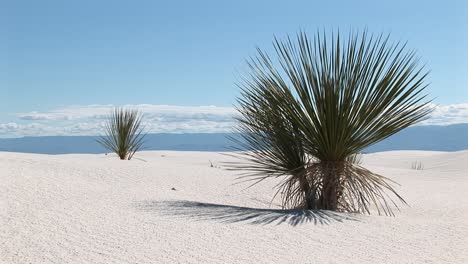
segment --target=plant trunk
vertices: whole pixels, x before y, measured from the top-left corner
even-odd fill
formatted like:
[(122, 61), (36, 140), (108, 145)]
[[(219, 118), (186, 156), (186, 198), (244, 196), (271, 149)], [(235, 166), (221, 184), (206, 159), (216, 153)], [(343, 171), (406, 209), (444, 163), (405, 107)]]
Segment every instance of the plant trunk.
[(316, 209), (316, 203), (315, 196), (312, 189), (310, 185), (309, 179), (307, 177), (307, 170), (303, 170), (297, 174), (299, 184), (304, 196), (304, 199), (301, 206), (302, 209), (306, 209), (308, 210), (312, 209)]
[(301, 182), (303, 193), (304, 191), (304, 209), (313, 210), (311, 209), (316, 209), (316, 205), (315, 196), (312, 191), (307, 180), (302, 184)]
[(322, 162), (321, 167), (323, 175), (323, 183), (321, 196), (319, 200), (319, 209), (329, 210), (338, 211), (339, 201), (341, 197), (342, 189), (341, 177), (343, 165), (341, 162)]

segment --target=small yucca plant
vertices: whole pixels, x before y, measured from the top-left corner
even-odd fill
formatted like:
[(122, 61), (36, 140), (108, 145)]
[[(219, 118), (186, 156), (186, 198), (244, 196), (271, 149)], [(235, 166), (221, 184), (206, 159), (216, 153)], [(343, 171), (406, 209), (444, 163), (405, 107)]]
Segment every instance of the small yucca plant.
[(242, 92), (238, 101), (239, 123), (237, 130), (241, 138), (233, 139), (240, 148), (250, 150), (239, 154), (245, 161), (233, 163), (231, 169), (246, 170), (248, 179), (258, 182), (271, 177), (283, 177), (277, 193), (282, 194), (284, 208), (321, 209), (368, 213), (374, 208), (388, 215), (392, 215), (391, 205), (396, 205), (390, 195), (405, 203), (389, 183), (389, 179), (363, 168), (357, 155), (367, 147), (388, 137), (401, 130), (426, 118), (431, 110), (424, 94), (426, 72), (420, 67), (413, 51), (406, 52), (405, 45), (389, 43), (388, 37), (370, 36), (365, 32), (361, 34), (350, 34), (349, 39), (344, 41), (338, 32), (330, 37), (319, 34), (311, 41), (305, 33), (300, 33), (295, 42), (289, 38), (285, 41), (275, 40), (276, 61), (258, 48), (258, 55), (247, 62), (251, 71), (241, 84)]
[(142, 116), (137, 110), (119, 108), (115, 108), (107, 121), (105, 128), (105, 135), (98, 139), (97, 142), (107, 149), (117, 154), (121, 160), (130, 160), (136, 152), (142, 148), (145, 135), (141, 126)]

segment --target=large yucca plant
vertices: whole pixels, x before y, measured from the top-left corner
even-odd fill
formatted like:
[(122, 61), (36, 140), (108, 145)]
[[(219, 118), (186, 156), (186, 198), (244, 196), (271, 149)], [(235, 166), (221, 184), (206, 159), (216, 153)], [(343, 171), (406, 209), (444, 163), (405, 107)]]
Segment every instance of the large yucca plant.
[(414, 51), (406, 51), (405, 44), (390, 43), (388, 36), (370, 36), (365, 33), (350, 33), (348, 40), (343, 41), (339, 33), (329, 35), (318, 33), (312, 41), (305, 33), (299, 33), (295, 42), (289, 38), (285, 41), (275, 40), (273, 44), (276, 52), (276, 61), (259, 49), (257, 56), (248, 60), (249, 72), (241, 84), (241, 95), (238, 99), (238, 127), (239, 137), (233, 139), (240, 148), (250, 150), (239, 154), (245, 161), (232, 164), (233, 169), (246, 170), (248, 179), (258, 182), (271, 177), (282, 177), (277, 194), (282, 193), (283, 208), (322, 209), (355, 212), (370, 213), (371, 208), (376, 208), (379, 214), (393, 215), (391, 207), (396, 206), (395, 199), (405, 203), (389, 183), (389, 179), (365, 169), (356, 162), (356, 155), (365, 148), (392, 135), (397, 132), (426, 118), (430, 112), (429, 103), (423, 91), (426, 86), (424, 82), (427, 74), (419, 64)]
[(141, 127), (142, 115), (136, 110), (119, 108), (115, 108), (111, 114), (105, 126), (105, 136), (102, 136), (98, 141), (102, 146), (118, 155), (121, 160), (130, 160), (136, 152), (142, 148), (144, 141), (143, 127)]

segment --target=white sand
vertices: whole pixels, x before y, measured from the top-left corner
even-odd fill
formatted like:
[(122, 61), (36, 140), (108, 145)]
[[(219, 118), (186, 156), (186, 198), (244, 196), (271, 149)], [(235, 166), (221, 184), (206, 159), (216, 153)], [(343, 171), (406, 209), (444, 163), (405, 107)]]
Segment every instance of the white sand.
[[(364, 166), (398, 181), (402, 186), (398, 189), (411, 206), (405, 207), (394, 217), (345, 214), (286, 214), (279, 211), (277, 201), (270, 206), (274, 182), (267, 182), (245, 190), (246, 184), (232, 185), (236, 182), (234, 172), (210, 167), (209, 159), (216, 165), (231, 158), (215, 153), (158, 151), (138, 153), (137, 157), (145, 160), (120, 161), (112, 157), (101, 155), (60, 155), (56, 156), (10, 153), (0, 153), (0, 262), (9, 263), (468, 263), (468, 151), (451, 153), (403, 151), (372, 154), (364, 157)], [(421, 161), (425, 170), (411, 170), (412, 161)]]

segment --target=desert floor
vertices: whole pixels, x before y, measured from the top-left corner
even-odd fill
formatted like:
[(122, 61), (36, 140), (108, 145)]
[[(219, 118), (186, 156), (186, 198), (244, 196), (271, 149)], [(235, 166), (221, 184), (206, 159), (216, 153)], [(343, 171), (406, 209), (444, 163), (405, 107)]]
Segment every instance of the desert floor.
[[(138, 153), (132, 161), (121, 161), (110, 155), (41, 155), (0, 152), (0, 262), (7, 263), (468, 263), (468, 151), (448, 153), (408, 151), (388, 152), (364, 155), (364, 166), (402, 184), (396, 188), (409, 204), (396, 213), (395, 217), (307, 211), (281, 211), (278, 199), (271, 201), (277, 181), (273, 180), (248, 188), (249, 183), (239, 183), (236, 172), (223, 169), (223, 162), (233, 159), (220, 153), (194, 152), (151, 151)], [(411, 170), (411, 163), (418, 161), (424, 166), (423, 170)]]

